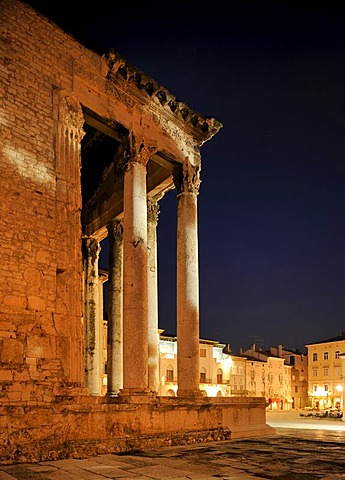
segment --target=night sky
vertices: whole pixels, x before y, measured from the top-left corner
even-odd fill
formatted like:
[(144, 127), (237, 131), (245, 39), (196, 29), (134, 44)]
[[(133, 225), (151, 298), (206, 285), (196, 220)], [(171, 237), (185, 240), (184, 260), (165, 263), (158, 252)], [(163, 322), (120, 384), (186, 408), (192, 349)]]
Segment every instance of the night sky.
[[(202, 147), (201, 187), (199, 195), (200, 337), (231, 344), (235, 354), (242, 345), (245, 349), (253, 342), (267, 348), (281, 343), (288, 348), (303, 349), (306, 344), (337, 336), (345, 327), (345, 161), (345, 15), (330, 2), (324, 7), (309, 7), (301, 2), (211, 2), (203, 6), (200, 2), (144, 2), (140, 3), (99, 1), (87, 6), (75, 1), (76, 11), (64, 10), (72, 2), (29, 1), (57, 23), (100, 54), (113, 47), (129, 62), (159, 83), (196, 112), (215, 118), (224, 125), (219, 133)], [(161, 202), (158, 229), (159, 283), (159, 326), (168, 333), (176, 334), (175, 284), (176, 280), (176, 192), (171, 190)]]

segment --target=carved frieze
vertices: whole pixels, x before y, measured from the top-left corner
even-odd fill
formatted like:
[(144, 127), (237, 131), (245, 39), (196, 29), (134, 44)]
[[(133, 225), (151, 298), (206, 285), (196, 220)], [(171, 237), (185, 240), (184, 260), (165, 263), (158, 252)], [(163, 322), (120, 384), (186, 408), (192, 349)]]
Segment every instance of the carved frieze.
[(107, 81), (105, 85), (105, 93), (111, 97), (122, 103), (128, 107), (133, 108), (136, 104), (136, 103), (135, 99), (126, 94), (114, 85), (114, 83), (110, 81)]

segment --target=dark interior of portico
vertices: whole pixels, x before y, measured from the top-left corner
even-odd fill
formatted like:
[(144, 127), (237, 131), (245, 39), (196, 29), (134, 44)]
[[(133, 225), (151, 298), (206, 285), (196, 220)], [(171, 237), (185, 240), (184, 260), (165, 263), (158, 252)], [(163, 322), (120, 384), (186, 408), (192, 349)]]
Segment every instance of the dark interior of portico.
[[(123, 210), (123, 171), (126, 160), (128, 140), (128, 131), (119, 123), (100, 117), (87, 108), (83, 108), (85, 122), (83, 127), (85, 134), (81, 142), (81, 173), (82, 195), (82, 211), (81, 218), (83, 234), (90, 236), (104, 231), (98, 235), (102, 238), (106, 226), (112, 219), (121, 217)], [(172, 184), (172, 173), (175, 162), (163, 152), (157, 152), (148, 163), (147, 170), (147, 189), (148, 197), (153, 197)]]

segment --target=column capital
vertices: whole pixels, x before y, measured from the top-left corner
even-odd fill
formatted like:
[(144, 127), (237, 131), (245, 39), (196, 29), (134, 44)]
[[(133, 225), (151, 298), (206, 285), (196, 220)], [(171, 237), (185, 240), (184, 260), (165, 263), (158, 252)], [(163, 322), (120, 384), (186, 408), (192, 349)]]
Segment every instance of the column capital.
[(127, 147), (125, 155), (125, 169), (129, 168), (130, 164), (137, 163), (141, 165), (146, 166), (148, 162), (157, 151), (157, 145), (149, 142), (145, 139), (135, 135), (132, 131), (129, 136)]
[(108, 232), (108, 236), (112, 238), (114, 240), (122, 240), (123, 238), (123, 222), (120, 220), (116, 219), (112, 219), (108, 224), (106, 227)]
[(200, 179), (200, 163), (196, 165), (191, 164), (188, 159), (184, 159), (186, 160), (181, 164), (176, 165), (173, 172), (173, 178), (177, 191), (177, 195), (185, 193), (192, 193), (197, 195), (199, 192), (201, 180)]
[(147, 214), (148, 220), (149, 222), (153, 222), (156, 226), (158, 222), (158, 217), (160, 212), (159, 205), (157, 201), (152, 199), (148, 199), (147, 202)]
[(69, 92), (66, 90), (61, 90), (58, 94), (59, 99), (58, 112), (58, 119), (61, 124), (77, 133), (78, 138), (79, 142), (84, 137), (85, 133), (83, 130), (84, 121), (84, 117), (81, 106), (78, 101), (74, 96), (73, 93)]
[(91, 237), (83, 237), (82, 242), (82, 251), (84, 260), (85, 260), (91, 257), (94, 263), (97, 259), (101, 249), (99, 241), (95, 238)]

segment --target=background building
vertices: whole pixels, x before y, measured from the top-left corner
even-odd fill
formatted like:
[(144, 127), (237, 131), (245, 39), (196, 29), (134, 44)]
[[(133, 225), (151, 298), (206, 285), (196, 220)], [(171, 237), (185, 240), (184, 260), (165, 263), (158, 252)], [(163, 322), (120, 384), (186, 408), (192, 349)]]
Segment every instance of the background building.
[(308, 355), (299, 351), (286, 349), (281, 344), (276, 348), (271, 346), (270, 351), (277, 356), (284, 358), (285, 364), (291, 365), (291, 390), (292, 408), (303, 408), (307, 406), (308, 392)]
[(341, 332), (338, 336), (329, 339), (308, 344), (306, 346), (308, 350), (308, 403), (310, 407), (319, 409), (338, 408), (343, 408), (344, 375), (342, 372), (342, 360), (341, 355), (345, 353), (345, 332)]
[[(242, 354), (248, 357), (247, 366), (250, 360), (252, 364), (249, 373), (247, 367), (247, 377), (250, 387), (249, 389), (253, 396), (261, 390), (261, 395), (265, 397), (269, 404), (269, 409), (276, 409), (287, 410), (292, 408), (291, 385), (291, 366), (285, 363), (285, 359), (261, 348), (258, 349), (253, 343), (248, 351), (242, 351)], [(258, 366), (261, 361), (261, 368)]]

